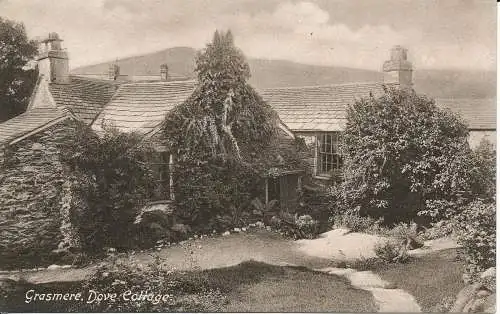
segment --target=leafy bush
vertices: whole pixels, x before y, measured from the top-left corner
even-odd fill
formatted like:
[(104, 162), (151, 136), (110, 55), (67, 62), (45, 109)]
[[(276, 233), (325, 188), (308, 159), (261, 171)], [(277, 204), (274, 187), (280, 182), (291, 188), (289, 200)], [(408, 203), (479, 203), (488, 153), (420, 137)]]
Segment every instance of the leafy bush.
[(182, 162), (177, 163), (174, 170), (174, 180), (178, 213), (184, 221), (200, 231), (223, 230), (235, 226), (243, 225), (242, 216), (242, 211), (249, 208), (252, 200), (259, 191), (257, 187), (262, 186), (262, 180), (252, 168), (233, 161), (225, 161), (212, 159), (201, 164)]
[(496, 194), (496, 150), (493, 144), (486, 139), (483, 138), (478, 145), (474, 151), (474, 156), (476, 163), (477, 170), (476, 174), (478, 178), (478, 183), (479, 187), (475, 189), (479, 191), (478, 197), (489, 201), (494, 201)]
[(313, 219), (310, 215), (300, 215), (302, 216), (298, 216), (295, 220), (295, 224), (296, 224), (298, 228), (305, 237), (310, 239), (314, 238), (318, 235), (319, 223), (318, 221)]
[(451, 222), (457, 237), (458, 243), (462, 245), (465, 252), (466, 270), (466, 275), (473, 279), (481, 272), (491, 267), (495, 267), (496, 243), (496, 208), (494, 203), (489, 203), (478, 200), (466, 207), (464, 211), (454, 217)]
[(350, 261), (344, 263), (345, 268), (350, 268), (355, 269), (359, 271), (373, 271), (381, 268), (386, 262), (380, 258), (378, 257), (361, 257), (354, 260)]
[(474, 197), (482, 188), (476, 177), (471, 157), (472, 153), (467, 142), (468, 130), (464, 122), (457, 116), (436, 106), (434, 101), (414, 93), (402, 90), (387, 90), (383, 97), (363, 99), (348, 108), (346, 128), (343, 137), (342, 148), (344, 155), (344, 181), (341, 187), (341, 202), (344, 208), (356, 209), (361, 215), (369, 215), (375, 217), (383, 217), (386, 224), (402, 221), (407, 222), (414, 220), (420, 223), (427, 222), (417, 214), (423, 214), (436, 220), (458, 211)]
[(311, 239), (315, 238), (319, 234), (320, 228), (319, 229), (320, 223), (309, 215), (299, 215), (297, 214), (293, 215), (289, 213), (285, 212), (280, 212), (278, 216), (274, 216), (270, 219), (270, 223), (271, 227), (283, 234), (284, 236), (292, 238), (296, 240), (299, 239)]
[(386, 262), (391, 263), (397, 262), (404, 263), (409, 260), (409, 256), (404, 249), (400, 244), (394, 241), (388, 241), (378, 243), (375, 247), (375, 252), (378, 258)]
[(358, 214), (354, 213), (349, 213), (340, 213), (333, 216), (330, 219), (333, 224), (335, 228), (344, 228), (348, 229), (352, 232), (366, 232), (379, 233), (381, 229), (382, 219), (377, 220), (373, 218), (367, 216), (363, 217)]
[[(94, 312), (166, 312), (184, 311), (193, 312), (217, 311), (224, 302), (225, 296), (215, 287), (210, 286), (206, 281), (196, 280), (196, 276), (185, 276), (172, 270), (168, 265), (156, 255), (154, 261), (146, 265), (141, 265), (124, 262), (113, 261), (98, 268), (96, 272), (85, 280), (83, 284), (83, 291), (93, 290), (102, 293), (117, 293), (116, 301), (109, 300), (87, 304), (78, 307), (74, 310)], [(145, 297), (137, 300), (132, 299), (132, 294), (140, 295), (142, 291)], [(132, 293), (127, 296), (127, 290)]]
[(409, 238), (413, 238), (413, 239), (417, 238), (418, 235), (417, 230), (417, 225), (414, 221), (409, 223), (400, 222), (386, 232), (386, 234), (390, 236), (399, 240), (405, 240)]
[(95, 253), (104, 247), (125, 247), (132, 246), (135, 235), (133, 223), (140, 207), (149, 197), (153, 189), (153, 182), (151, 172), (146, 163), (148, 154), (150, 150), (137, 135), (121, 133), (109, 127), (101, 137), (97, 136), (90, 128), (84, 125), (80, 125), (73, 140), (64, 144), (61, 150), (61, 158), (69, 172), (68, 180), (74, 181), (72, 185), (74, 195), (71, 213), (71, 220), (77, 231), (82, 248), (88, 253)]
[(428, 240), (432, 240), (444, 237), (449, 236), (451, 235), (453, 231), (449, 221), (445, 220), (444, 220), (439, 221), (434, 223), (431, 223), (430, 227), (426, 228), (421, 232), (419, 233), (419, 237), (424, 241)]

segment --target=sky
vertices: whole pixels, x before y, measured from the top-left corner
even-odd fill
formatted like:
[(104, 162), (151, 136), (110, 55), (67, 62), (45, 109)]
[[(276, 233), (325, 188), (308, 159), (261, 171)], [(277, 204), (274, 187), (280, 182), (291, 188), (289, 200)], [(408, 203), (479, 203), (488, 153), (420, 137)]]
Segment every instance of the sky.
[(452, 68), (490, 70), (496, 70), (496, 3), (490, 0), (252, 0), (19, 0), (0, 0), (0, 16), (23, 23), (30, 37), (45, 36), (50, 32), (58, 32), (70, 56), (70, 68), (161, 50), (170, 47), (183, 46), (202, 48), (209, 42), (215, 29), (231, 29), (237, 45), (249, 58), (279, 59), (311, 64), (343, 66), (379, 70), (384, 60), (388, 59), (390, 47), (398, 44), (408, 48), (410, 58), (416, 68)]

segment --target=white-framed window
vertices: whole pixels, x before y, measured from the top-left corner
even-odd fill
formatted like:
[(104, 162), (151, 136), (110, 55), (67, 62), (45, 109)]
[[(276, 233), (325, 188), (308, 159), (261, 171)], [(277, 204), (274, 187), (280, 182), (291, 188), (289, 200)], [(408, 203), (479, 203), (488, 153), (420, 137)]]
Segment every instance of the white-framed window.
[(317, 136), (316, 159), (316, 176), (323, 177), (330, 177), (341, 169), (342, 165), (342, 158), (340, 148), (340, 132), (326, 132), (322, 133), (318, 133)]

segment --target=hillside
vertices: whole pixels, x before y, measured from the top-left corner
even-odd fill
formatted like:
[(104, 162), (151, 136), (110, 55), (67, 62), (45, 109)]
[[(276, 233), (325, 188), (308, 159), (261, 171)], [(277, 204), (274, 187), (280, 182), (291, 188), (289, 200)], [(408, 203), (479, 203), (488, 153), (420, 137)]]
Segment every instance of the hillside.
[[(351, 82), (382, 81), (382, 73), (375, 71), (334, 66), (323, 66), (303, 64), (288, 61), (278, 60), (250, 59), (248, 60), (252, 73), (251, 84), (258, 88), (334, 84)], [(496, 98), (496, 73), (492, 71), (442, 70), (417, 69), (414, 73), (415, 88), (418, 92), (423, 93), (435, 98)], [(167, 62), (171, 75), (194, 78), (194, 61), (196, 52), (193, 48), (183, 47), (176, 47), (144, 55), (119, 59), (115, 62), (120, 66), (121, 74), (136, 75), (155, 75), (159, 73), (160, 64)], [(73, 70), (72, 74), (107, 74), (109, 62), (99, 64), (82, 67)]]

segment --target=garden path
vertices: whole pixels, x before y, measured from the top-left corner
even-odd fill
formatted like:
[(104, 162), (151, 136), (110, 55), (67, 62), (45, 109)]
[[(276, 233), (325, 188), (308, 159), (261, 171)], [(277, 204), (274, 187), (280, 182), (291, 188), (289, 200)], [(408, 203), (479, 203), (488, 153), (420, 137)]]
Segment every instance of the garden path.
[[(121, 260), (136, 264), (146, 264), (153, 261), (156, 255), (170, 267), (180, 270), (212, 269), (236, 265), (244, 261), (254, 260), (280, 266), (289, 265), (301, 266), (345, 277), (350, 280), (353, 286), (370, 291), (379, 305), (380, 311), (414, 312), (421, 309), (411, 295), (400, 289), (396, 289), (376, 275), (370, 272), (362, 272), (330, 268), (332, 260), (347, 259), (353, 259), (373, 256), (373, 248), (382, 238), (365, 234), (355, 233), (345, 234), (346, 230), (334, 230), (324, 234), (320, 238), (312, 240), (289, 241), (278, 234), (262, 230), (254, 230), (250, 232), (234, 233), (226, 236), (201, 238), (184, 241), (179, 244), (163, 248), (155, 252), (140, 252), (117, 257)], [(62, 269), (1, 275), (0, 277), (22, 278), (34, 283), (83, 280), (86, 275), (90, 274), (97, 265), (93, 265), (82, 269)]]

